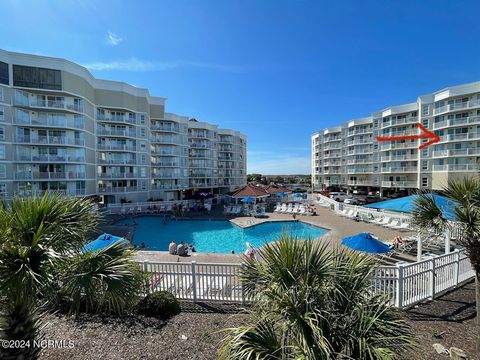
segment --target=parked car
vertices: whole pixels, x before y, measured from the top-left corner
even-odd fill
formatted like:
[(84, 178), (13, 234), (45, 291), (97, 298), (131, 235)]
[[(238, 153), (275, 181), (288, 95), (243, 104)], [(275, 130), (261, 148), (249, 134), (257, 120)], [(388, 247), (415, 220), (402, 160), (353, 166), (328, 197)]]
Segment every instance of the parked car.
[(365, 203), (368, 204), (384, 201), (384, 199), (378, 196), (373, 195), (369, 195), (365, 197)]
[(346, 193), (342, 192), (330, 192), (329, 197), (334, 200), (338, 202), (342, 202), (349, 197), (348, 196)]
[(365, 204), (365, 200), (362, 199), (357, 197), (349, 197), (344, 200), (345, 205), (346, 204), (353, 205), (363, 205)]

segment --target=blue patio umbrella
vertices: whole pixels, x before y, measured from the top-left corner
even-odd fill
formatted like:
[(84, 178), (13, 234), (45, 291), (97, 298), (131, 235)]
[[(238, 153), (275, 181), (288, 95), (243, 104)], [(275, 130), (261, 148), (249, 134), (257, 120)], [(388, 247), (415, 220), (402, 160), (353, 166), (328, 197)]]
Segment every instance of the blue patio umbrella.
[[(413, 212), (415, 206), (415, 202), (420, 195), (411, 195), (405, 197), (374, 203), (367, 205), (365, 207), (380, 209), (409, 213)], [(433, 194), (433, 198), (437, 206), (441, 209), (443, 217), (449, 220), (455, 220), (455, 210), (456, 204), (451, 200), (445, 197), (439, 195)]]
[(296, 193), (291, 196), (294, 198), (303, 198), (303, 195), (299, 193)]
[(100, 250), (117, 242), (122, 242), (125, 246), (129, 244), (129, 243), (126, 239), (109, 234), (104, 234), (100, 235), (97, 239), (91, 242), (86, 244), (82, 250), (84, 252), (89, 251), (93, 252), (99, 250)]
[(375, 254), (383, 253), (387, 253), (392, 250), (385, 244), (381, 242), (374, 237), (368, 233), (359, 233), (359, 234), (348, 237), (343, 238), (342, 245), (349, 247), (350, 249)]
[(286, 196), (288, 195), (284, 192), (280, 192), (274, 195), (277, 197), (282, 198), (288, 197)]
[(255, 199), (251, 197), (246, 197), (242, 199), (241, 202), (244, 203), (250, 204), (255, 203)]

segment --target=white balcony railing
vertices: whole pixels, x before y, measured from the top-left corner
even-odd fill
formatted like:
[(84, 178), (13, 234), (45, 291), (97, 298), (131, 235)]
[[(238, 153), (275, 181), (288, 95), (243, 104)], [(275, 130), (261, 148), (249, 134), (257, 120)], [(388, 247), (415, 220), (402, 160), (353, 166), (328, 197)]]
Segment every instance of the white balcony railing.
[(418, 184), (417, 183), (416, 181), (381, 181), (382, 187), (389, 187), (408, 188), (416, 188)]
[(435, 164), (433, 166), (433, 171), (479, 171), (480, 169), (480, 165), (476, 164), (445, 164), (441, 165)]
[(434, 113), (435, 115), (446, 112), (459, 110), (463, 109), (467, 109), (471, 108), (480, 107), (480, 100), (473, 100), (454, 104), (450, 104), (435, 108), (434, 109)]
[(73, 145), (84, 146), (85, 144), (84, 140), (82, 139), (73, 138), (60, 136), (17, 136), (15, 139), (16, 142), (21, 143), (39, 144), (58, 145)]

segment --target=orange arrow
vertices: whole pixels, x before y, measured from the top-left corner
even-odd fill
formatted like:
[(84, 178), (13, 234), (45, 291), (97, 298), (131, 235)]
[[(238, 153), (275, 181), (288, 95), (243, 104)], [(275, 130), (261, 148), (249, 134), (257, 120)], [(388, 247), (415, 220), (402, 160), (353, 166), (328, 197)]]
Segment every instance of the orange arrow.
[(431, 139), (431, 140), (419, 146), (419, 150), (438, 142), (441, 140), (439, 136), (425, 128), (420, 122), (415, 125), (423, 132), (421, 134), (415, 135), (394, 136), (378, 137), (375, 139), (378, 141), (397, 141), (415, 139)]

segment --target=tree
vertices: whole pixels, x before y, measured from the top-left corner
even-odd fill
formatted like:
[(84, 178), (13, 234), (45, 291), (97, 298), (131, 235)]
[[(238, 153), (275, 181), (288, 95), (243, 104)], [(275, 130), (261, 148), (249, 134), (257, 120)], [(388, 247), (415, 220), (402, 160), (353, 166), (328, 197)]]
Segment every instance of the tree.
[[(4, 203), (0, 208), (0, 338), (8, 340), (32, 340), (36, 338), (41, 321), (40, 314), (66, 300), (70, 304), (86, 303), (95, 305), (95, 310), (107, 308), (117, 312), (123, 311), (136, 288), (137, 281), (140, 277), (138, 268), (132, 266), (128, 250), (115, 245), (97, 252), (83, 254), (81, 250), (85, 244), (88, 236), (96, 227), (100, 218), (95, 204), (90, 201), (47, 194), (40, 198), (14, 199), (9, 207)], [(0, 349), (0, 358), (22, 358), (35, 359), (38, 352), (18, 349)], [(81, 308), (72, 304), (71, 309), (76, 312)]]
[(432, 195), (428, 193), (420, 194), (416, 201), (415, 207), (413, 211), (413, 224), (421, 231), (433, 229), (439, 232), (450, 231), (456, 226), (459, 233), (458, 241), (464, 246), (476, 275), (476, 302), (477, 324), (477, 350), (480, 354), (480, 246), (480, 179), (477, 177), (463, 177), (465, 178), (454, 180), (449, 180), (448, 185), (443, 188), (444, 196), (451, 200), (455, 203), (454, 214), (455, 212), (455, 224), (446, 218), (443, 212), (437, 205)]
[(219, 353), (220, 359), (392, 359), (397, 351), (411, 347), (413, 343), (409, 328), (398, 310), (390, 306), (385, 295), (372, 295), (370, 275), (375, 264), (369, 257), (339, 249), (330, 250), (319, 242), (303, 241), (284, 235), (277, 242), (265, 245), (259, 252), (261, 260), (244, 260), (240, 276), (246, 295), (253, 298), (249, 324), (228, 330)]
[(253, 173), (248, 175), (247, 176), (247, 181), (250, 182), (260, 183), (262, 179), (262, 175), (261, 174)]

